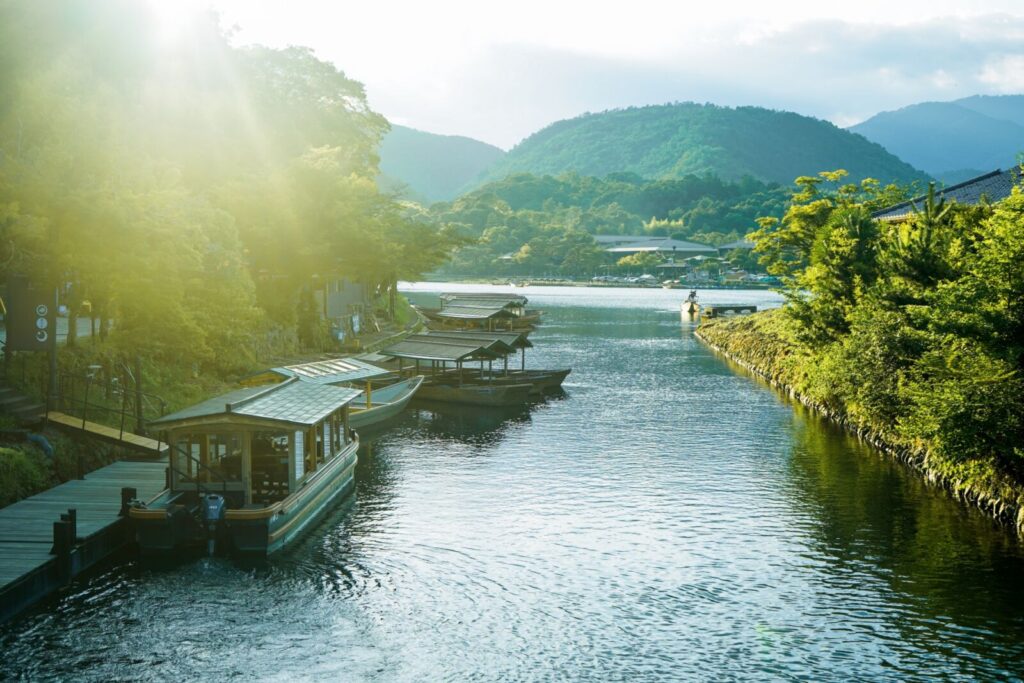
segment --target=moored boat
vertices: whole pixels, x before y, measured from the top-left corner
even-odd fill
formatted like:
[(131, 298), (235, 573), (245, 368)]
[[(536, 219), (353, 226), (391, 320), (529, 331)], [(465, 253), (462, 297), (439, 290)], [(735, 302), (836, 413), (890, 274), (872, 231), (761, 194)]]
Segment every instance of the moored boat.
[[(409, 369), (415, 375), (424, 374), (425, 380), (418, 394), (423, 399), (490, 405), (508, 405), (516, 401), (526, 402), (530, 399), (558, 389), (571, 369), (547, 370), (525, 370), (525, 349), (533, 345), (524, 335), (512, 333), (447, 331), (443, 332), (412, 335), (380, 351), (381, 355), (393, 358), (397, 363), (397, 372), (400, 378)], [(520, 370), (510, 369), (508, 359), (518, 351), (522, 353)], [(412, 369), (403, 364), (412, 360)], [(509, 387), (508, 391), (498, 391), (503, 387)], [(479, 367), (466, 364), (479, 363)]]
[(353, 389), (317, 384), (293, 378), (278, 384), (239, 389), (155, 420), (150, 425), (165, 432), (169, 446), (168, 488), (149, 501), (134, 504), (128, 512), (140, 550), (145, 554), (166, 553), (194, 546), (264, 556), (277, 551), (296, 538), (337, 501), (353, 489), (359, 439), (349, 423), (349, 405), (359, 392)]
[[(277, 367), (253, 376), (249, 383), (279, 382), (287, 378), (295, 377), (303, 381), (362, 389), (350, 405), (350, 426), (361, 429), (379, 425), (399, 415), (423, 382), (414, 378), (395, 383), (395, 374), (391, 371), (357, 358), (334, 358), (306, 363)], [(381, 385), (374, 387), (375, 382)]]
[(522, 405), (528, 401), (534, 388), (529, 383), (517, 384), (488, 383), (472, 384), (460, 384), (456, 381), (449, 382), (425, 383), (418, 392), (417, 397), (422, 400), (483, 406), (503, 406)]
[(420, 388), (424, 380), (421, 375), (390, 385), (362, 392), (351, 404), (349, 421), (353, 428), (364, 429), (379, 424), (400, 414)]

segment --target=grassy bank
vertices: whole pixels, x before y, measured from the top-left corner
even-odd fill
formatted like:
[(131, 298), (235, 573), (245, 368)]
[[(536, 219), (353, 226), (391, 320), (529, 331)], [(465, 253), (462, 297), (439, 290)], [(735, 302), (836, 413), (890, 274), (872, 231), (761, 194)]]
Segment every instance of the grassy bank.
[(977, 506), (1001, 522), (1011, 525), (1024, 536), (1024, 482), (1017, 473), (1004, 467), (995, 453), (960, 457), (926, 440), (907, 437), (898, 419), (890, 422), (869, 418), (841, 398), (836, 387), (831, 385), (827, 357), (799, 345), (789, 322), (780, 308), (740, 317), (704, 320), (696, 335), (711, 347), (804, 404), (854, 432), (877, 447), (909, 465), (933, 484), (940, 486), (965, 503)]

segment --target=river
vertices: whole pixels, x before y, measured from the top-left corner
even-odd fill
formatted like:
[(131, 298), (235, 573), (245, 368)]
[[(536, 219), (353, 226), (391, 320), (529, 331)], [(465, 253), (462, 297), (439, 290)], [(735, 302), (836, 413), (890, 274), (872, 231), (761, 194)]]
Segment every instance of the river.
[[(573, 367), (564, 395), (513, 413), (411, 411), (363, 447), (355, 496), (284, 554), (256, 567), (212, 557), (165, 567), (123, 561), (76, 583), (66, 593), (0, 629), (0, 679), (149, 680), (588, 681), (1021, 679), (1024, 674), (1024, 549), (1012, 533), (928, 486), (902, 466), (804, 410), (704, 347), (678, 313), (685, 290), (532, 287), (520, 290), (547, 313), (527, 357), (529, 367)], [(777, 295), (762, 291), (704, 291), (703, 300), (778, 305)], [(429, 293), (456, 286), (411, 285), (413, 301), (437, 299)]]

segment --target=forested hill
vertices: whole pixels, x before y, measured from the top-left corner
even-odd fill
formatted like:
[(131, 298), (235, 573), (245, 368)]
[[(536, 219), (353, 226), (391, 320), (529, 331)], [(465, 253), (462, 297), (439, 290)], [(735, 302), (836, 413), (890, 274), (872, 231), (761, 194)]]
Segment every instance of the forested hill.
[(926, 179), (925, 174), (887, 152), (883, 147), (822, 120), (791, 113), (755, 107), (732, 108), (692, 103), (680, 103), (608, 111), (559, 121), (526, 138), (486, 172), (484, 180), (496, 180), (516, 172), (556, 174), (572, 171), (599, 178), (615, 172), (630, 172), (649, 179), (680, 178), (690, 174), (711, 174), (733, 181), (748, 175), (763, 181), (789, 184), (797, 176), (812, 175), (823, 169), (846, 169), (852, 182), (871, 176), (887, 183)]
[(1017, 153), (1024, 151), (1024, 95), (975, 96), (951, 102), (929, 102), (913, 105), (894, 111), (880, 113), (849, 129), (882, 145), (895, 154), (947, 182), (956, 182), (998, 168), (1007, 168), (1015, 163)]
[(393, 187), (405, 184), (413, 198), (430, 202), (452, 199), (467, 185), (479, 177), (482, 172), (506, 153), (499, 148), (468, 137), (439, 135), (397, 125), (393, 125), (383, 140), (380, 149), (380, 168), (384, 177), (384, 183)]

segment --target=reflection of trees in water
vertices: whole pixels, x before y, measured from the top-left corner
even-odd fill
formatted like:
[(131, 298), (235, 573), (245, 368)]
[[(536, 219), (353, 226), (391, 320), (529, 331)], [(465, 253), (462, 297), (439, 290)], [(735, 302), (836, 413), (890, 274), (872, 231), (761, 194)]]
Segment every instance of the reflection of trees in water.
[[(948, 497), (945, 492), (929, 487), (916, 473), (796, 404), (790, 465), (795, 507), (814, 522), (812, 534), (820, 544), (815, 553), (831, 559), (826, 572), (840, 579), (871, 571), (871, 579), (883, 582), (893, 593), (885, 599), (905, 602), (909, 612), (919, 614), (916, 625), (908, 620), (893, 620), (908, 641), (921, 641), (922, 620), (951, 621), (956, 627), (988, 629), (992, 623), (1021, 625), (1015, 633), (992, 634), (988, 640), (963, 637), (958, 646), (976, 650), (983, 643), (994, 647), (978, 653), (987, 659), (997, 652), (1008, 660), (1024, 655), (1024, 621), (1024, 590), (1019, 579), (1024, 573), (1024, 555), (1018, 541), (980, 512), (966, 509)], [(925, 642), (921, 644), (946, 655), (949, 643)]]

